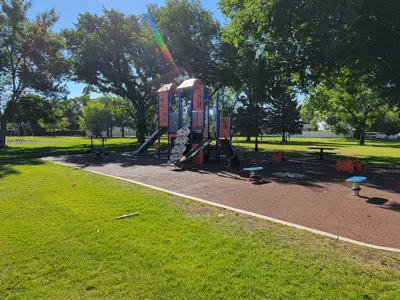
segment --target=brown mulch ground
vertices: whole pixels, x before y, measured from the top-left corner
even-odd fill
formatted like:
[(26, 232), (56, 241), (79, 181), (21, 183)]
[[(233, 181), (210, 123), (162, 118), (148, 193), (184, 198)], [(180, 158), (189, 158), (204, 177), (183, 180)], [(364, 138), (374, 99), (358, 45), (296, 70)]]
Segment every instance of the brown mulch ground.
[[(344, 182), (350, 175), (336, 172), (333, 160), (321, 161), (314, 159), (303, 159), (293, 160), (282, 166), (274, 164), (268, 159), (255, 161), (250, 159), (239, 168), (216, 167), (215, 165), (206, 165), (201, 167), (189, 166), (183, 170), (177, 170), (154, 157), (154, 153), (149, 153), (139, 157), (134, 157), (129, 154), (114, 154), (108, 158), (95, 160), (92, 155), (79, 155), (48, 158), (51, 160), (111, 175), (117, 176), (207, 200), (324, 231), (360, 241), (377, 245), (400, 248), (400, 169), (377, 166), (365, 166), (362, 175), (368, 177), (368, 181), (362, 185), (361, 197), (352, 197), (351, 184)], [(253, 185), (247, 181), (248, 173), (241, 170), (249, 166), (263, 166), (264, 170), (259, 174), (264, 177), (259, 185)]]

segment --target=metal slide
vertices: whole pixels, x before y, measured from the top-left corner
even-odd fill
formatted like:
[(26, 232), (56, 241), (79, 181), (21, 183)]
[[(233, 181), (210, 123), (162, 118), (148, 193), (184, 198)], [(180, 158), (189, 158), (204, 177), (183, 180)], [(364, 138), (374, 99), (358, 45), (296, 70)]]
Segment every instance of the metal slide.
[(132, 153), (135, 155), (146, 152), (149, 147), (153, 145), (158, 138), (159, 135), (163, 135), (168, 129), (167, 127), (160, 127), (159, 130), (156, 130), (140, 147), (135, 151)]
[(180, 158), (181, 159), (175, 162), (183, 163), (186, 162), (190, 160), (203, 149), (207, 147), (212, 141), (212, 139), (204, 138), (196, 147), (190, 150), (187, 154)]

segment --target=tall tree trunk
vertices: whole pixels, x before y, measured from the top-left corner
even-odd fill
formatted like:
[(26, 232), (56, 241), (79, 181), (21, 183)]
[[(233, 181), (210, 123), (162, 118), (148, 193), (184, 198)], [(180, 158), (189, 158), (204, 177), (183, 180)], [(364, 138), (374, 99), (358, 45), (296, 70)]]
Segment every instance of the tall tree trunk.
[(282, 142), (285, 143), (286, 143), (286, 129), (285, 125), (284, 114), (282, 115), (281, 124), (282, 138)]
[(113, 136), (113, 127), (111, 124), (110, 131), (110, 138), (114, 137)]
[(124, 126), (122, 126), (121, 131), (122, 138), (124, 138), (125, 137)]
[(364, 125), (366, 124), (362, 125), (362, 127), (360, 131), (360, 143), (358, 144), (362, 145), (365, 145), (365, 137), (366, 125)]
[(143, 143), (145, 142), (146, 126), (145, 109), (144, 102), (142, 101), (138, 101), (137, 109), (136, 114), (136, 125), (138, 133), (138, 139), (139, 143)]
[(246, 142), (251, 142), (251, 137), (248, 133), (247, 135)]
[(4, 116), (3, 116), (1, 117), (0, 118), (0, 149), (5, 147), (6, 145), (6, 120)]
[(282, 132), (282, 142), (285, 143), (286, 143), (286, 133), (284, 132)]

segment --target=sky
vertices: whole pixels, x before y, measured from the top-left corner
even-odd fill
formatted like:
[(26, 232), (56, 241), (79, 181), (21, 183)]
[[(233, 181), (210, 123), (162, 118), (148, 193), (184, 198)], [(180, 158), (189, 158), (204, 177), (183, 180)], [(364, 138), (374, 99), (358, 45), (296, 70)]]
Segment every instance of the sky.
[[(101, 14), (103, 7), (110, 9), (115, 9), (124, 13), (125, 14), (138, 14), (146, 12), (146, 5), (152, 3), (152, 4), (163, 5), (165, 1), (163, 0), (82, 0), (32, 0), (33, 4), (28, 13), (29, 17), (32, 18), (38, 13), (49, 9), (54, 8), (61, 18), (55, 26), (54, 30), (58, 31), (60, 29), (73, 27), (77, 20), (79, 14), (87, 12)], [(215, 18), (223, 22), (223, 17), (217, 6), (217, 0), (201, 0), (203, 7), (213, 12)], [(68, 85), (70, 92), (69, 97), (81, 96), (84, 85), (70, 82)]]

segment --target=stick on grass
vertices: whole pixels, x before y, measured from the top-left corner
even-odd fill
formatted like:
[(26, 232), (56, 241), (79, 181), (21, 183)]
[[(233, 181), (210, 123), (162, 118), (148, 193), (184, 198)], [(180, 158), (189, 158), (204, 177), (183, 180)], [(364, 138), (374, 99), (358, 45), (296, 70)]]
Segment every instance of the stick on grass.
[(125, 215), (117, 217), (116, 219), (122, 219), (134, 216), (138, 216), (140, 214), (138, 213), (133, 213), (131, 214)]

